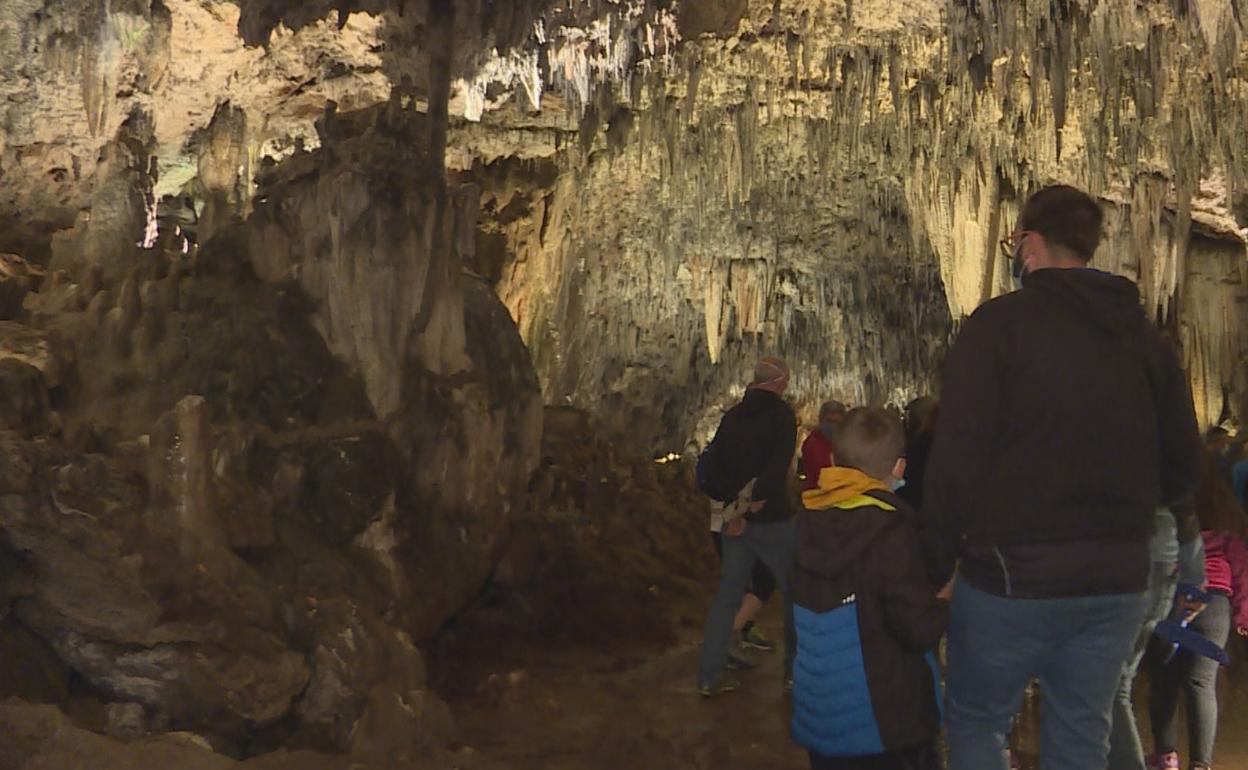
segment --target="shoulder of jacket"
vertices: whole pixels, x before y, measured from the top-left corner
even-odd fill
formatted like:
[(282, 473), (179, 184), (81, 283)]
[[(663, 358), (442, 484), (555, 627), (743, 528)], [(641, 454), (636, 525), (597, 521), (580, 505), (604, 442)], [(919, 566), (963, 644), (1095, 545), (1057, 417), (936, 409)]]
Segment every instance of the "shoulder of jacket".
[(777, 414), (792, 418), (796, 425), (796, 413), (793, 407), (781, 396), (776, 396), (771, 402), (768, 410)]
[(1026, 308), (1034, 304), (1034, 294), (1019, 290), (992, 298), (978, 306), (970, 315), (964, 323), (990, 323), (995, 324), (1016, 314), (1026, 312)]
[(979, 346), (987, 344), (991, 345), (1003, 338), (1005, 331), (1012, 326), (1012, 318), (1028, 312), (1011, 294), (992, 299), (981, 305), (959, 324), (955, 344)]
[[(879, 506), (877, 515), (889, 519), (880, 528), (873, 540), (872, 547), (891, 545), (900, 541), (917, 540), (919, 535), (917, 515), (913, 509), (907, 506), (889, 507)], [(885, 564), (880, 564), (887, 569), (891, 565)]]

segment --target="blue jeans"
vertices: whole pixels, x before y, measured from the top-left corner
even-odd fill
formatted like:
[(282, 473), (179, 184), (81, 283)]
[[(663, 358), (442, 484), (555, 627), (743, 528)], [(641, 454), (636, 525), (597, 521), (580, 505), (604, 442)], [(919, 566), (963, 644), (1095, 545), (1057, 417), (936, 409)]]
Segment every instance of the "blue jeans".
[(1110, 738), (1110, 748), (1107, 770), (1147, 770), (1142, 744), (1138, 732), (1132, 702), (1132, 687), (1140, 663), (1146, 650), (1156, 624), (1168, 615), (1173, 604), (1177, 580), (1177, 565), (1173, 563), (1163, 563), (1153, 562), (1150, 579), (1149, 607), (1144, 623), (1137, 636), (1131, 655), (1123, 667), (1122, 674), (1115, 697)]
[(785, 613), (784, 624), (785, 650), (784, 669), (786, 678), (791, 670), (796, 644), (793, 628), (793, 612), (789, 589), (789, 576), (794, 556), (794, 527), (792, 521), (769, 523), (748, 523), (743, 534), (738, 537), (723, 536), (722, 572), (718, 588), (709, 612), (699, 664), (698, 685), (712, 685), (719, 679), (725, 667), (732, 635), (733, 620), (749, 582), (756, 559), (762, 560), (772, 573), (783, 594)]
[(1041, 770), (1065, 770), (1106, 767), (1114, 692), (1146, 612), (1147, 594), (1131, 594), (1059, 599), (1017, 599), (996, 596), (976, 589), (960, 578), (952, 600), (948, 645), (947, 716), (950, 770), (1007, 770), (1006, 741), (1029, 679), (1038, 677), (1041, 695)]

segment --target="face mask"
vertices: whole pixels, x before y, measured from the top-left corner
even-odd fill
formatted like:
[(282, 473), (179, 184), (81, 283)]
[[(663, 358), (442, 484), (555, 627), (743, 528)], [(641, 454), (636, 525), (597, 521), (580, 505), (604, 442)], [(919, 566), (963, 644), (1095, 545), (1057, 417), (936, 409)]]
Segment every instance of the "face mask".
[(1024, 235), (1013, 248), (1011, 277), (1014, 290), (1018, 290), (1023, 287), (1022, 278), (1023, 280), (1025, 262), (1022, 255), (1022, 248), (1025, 237)]
[(901, 489), (906, 485), (905, 479), (891, 478), (889, 482), (890, 491), (895, 492)]
[(819, 426), (820, 431), (827, 440), (831, 441), (835, 438), (836, 428), (836, 423), (828, 422), (822, 422)]

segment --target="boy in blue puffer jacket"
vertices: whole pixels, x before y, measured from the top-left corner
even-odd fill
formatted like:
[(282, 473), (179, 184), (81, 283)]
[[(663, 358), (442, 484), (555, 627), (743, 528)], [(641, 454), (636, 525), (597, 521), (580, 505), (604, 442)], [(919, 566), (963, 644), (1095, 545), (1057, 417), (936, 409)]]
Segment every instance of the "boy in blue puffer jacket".
[(810, 752), (812, 770), (935, 770), (938, 766), (936, 743), (941, 723), (939, 676), (933, 652), (947, 625), (947, 602), (938, 598), (930, 584), (920, 548), (914, 510), (893, 492), (905, 472), (904, 435), (900, 422), (880, 408), (854, 408), (841, 423), (833, 448), (840, 466), (822, 470), (816, 487), (803, 493), (804, 509), (797, 518), (795, 564), (791, 577), (798, 645), (794, 670), (793, 739)]

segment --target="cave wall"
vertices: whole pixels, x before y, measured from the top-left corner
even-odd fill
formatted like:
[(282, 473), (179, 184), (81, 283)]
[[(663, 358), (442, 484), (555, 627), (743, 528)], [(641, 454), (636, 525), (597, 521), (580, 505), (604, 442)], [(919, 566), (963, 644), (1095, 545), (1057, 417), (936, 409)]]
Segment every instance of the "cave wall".
[[(298, 155), (262, 177), (256, 209), (243, 225), (252, 269), (268, 285), (297, 284), (314, 304), (313, 322), (329, 348), (359, 376), (374, 414), (397, 446), (400, 467), (390, 510), (366, 512), (372, 525), (360, 536), (365, 546), (375, 549), (391, 574), (396, 612), (419, 637), (426, 637), (477, 593), (488, 577), (538, 461), (542, 406), (529, 357), (503, 305), (485, 282), (463, 272), (459, 265), (473, 261), (479, 190), (468, 185), (449, 189), (440, 181), (441, 161), (428, 147), (435, 130), (426, 116), (397, 99), (325, 127), (323, 148)], [(436, 591), (422, 587), (433, 580)]]
[[(500, 176), (490, 165), (507, 156), (556, 168), (518, 193), (503, 191), (482, 227), (483, 242), (504, 243), (498, 286), (534, 355), (547, 400), (598, 409), (603, 423), (657, 445), (688, 435), (689, 413), (712, 414), (741, 379), (755, 350), (779, 351), (799, 360), (798, 398), (807, 413), (821, 397), (893, 402), (932, 388), (940, 348), (959, 318), (1011, 286), (995, 243), (1010, 232), (1026, 193), (1055, 181), (1076, 184), (1101, 198), (1111, 220), (1097, 264), (1138, 278), (1149, 310), (1182, 341), (1203, 423), (1239, 418), (1244, 327), (1238, 323), (1238, 290), (1219, 277), (1244, 259), (1248, 167), (1240, 144), (1248, 113), (1243, 3), (1149, 3), (761, 2), (630, 4), (632, 25), (616, 22), (612, 37), (583, 41), (552, 18), (530, 48), (538, 52), (544, 89), (525, 76), (523, 47), (482, 68), (471, 87), (493, 93), (493, 111), (469, 100), (454, 103), (463, 122), (454, 127), (450, 164), (488, 179)], [(860, 290), (844, 308), (871, 334), (837, 334), (838, 313), (821, 310), (813, 285), (852, 283), (854, 255), (860, 270), (895, 265), (913, 289), (870, 302)], [(655, 403), (663, 417), (641, 428), (637, 415)], [(654, 375), (653, 351), (667, 346), (666, 371)], [(937, 319), (930, 291), (943, 296), (950, 318)], [(1223, 251), (1227, 266), (1193, 254), (1193, 250)], [(914, 329), (921, 329), (935, 349), (915, 351)], [(634, 394), (631, 410), (612, 391)], [(631, 78), (611, 69), (631, 61)], [(538, 111), (534, 90), (546, 93)]]
[(349, 752), (384, 744), (392, 758), (444, 746), (451, 730), (444, 705), (427, 691), (419, 643), (462, 609), (493, 575), (516, 518), (579, 466), (538, 474), (543, 401), (577, 417), (576, 435), (621, 455), (689, 449), (705, 438), (760, 354), (783, 354), (794, 364), (793, 397), (806, 420), (823, 399), (898, 404), (935, 388), (940, 362), (960, 318), (1010, 285), (997, 249), (1028, 192), (1057, 180), (1087, 187), (1107, 208), (1106, 242), (1095, 264), (1138, 279), (1149, 310), (1182, 344), (1202, 422), (1243, 421), (1248, 402), (1245, 248), (1248, 232), (1246, 0), (1039, 3), (950, 0), (605, 0), (499, 2), (436, 0), (12, 0), (0, 5), (0, 252), (0, 316), (0, 590), (7, 626), (48, 673), (43, 694), (64, 700), (71, 681), (105, 710), (99, 729), (121, 735), (186, 729), (235, 757), (290, 746)]
[[(813, 369), (798, 396), (804, 409), (824, 395), (892, 401), (932, 387), (933, 352), (917, 356), (904, 344), (812, 354), (836, 331), (794, 333), (792, 306), (808, 307), (825, 232), (853, 231), (907, 263), (926, 293), (931, 265), (937, 266), (952, 325), (987, 297), (1008, 288), (992, 244), (1006, 233), (1026, 192), (1057, 180), (1091, 189), (1128, 224), (1110, 233), (1105, 262), (1135, 265), (1153, 313), (1173, 327), (1233, 340), (1228, 346), (1203, 339), (1201, 350), (1239, 351), (1238, 327), (1182, 319), (1184, 285), (1201, 272), (1187, 257), (1193, 229), (1242, 249), (1247, 175), (1238, 143), (1246, 122), (1244, 2), (969, 3), (958, 0), (811, 2), (671, 0), (493, 3), (244, 0), (237, 3), (23, 0), (0, 11), (6, 101), (0, 136), (3, 242), (46, 260), (53, 235), (119, 198), (103, 191), (122, 173), (110, 146), (123, 128), (148, 143), (152, 169), (130, 169), (130, 208), (145, 211), (145, 241), (157, 216), (209, 236), (220, 218), (248, 212), (257, 170), (318, 145), (325, 104), (339, 115), (400, 97), (427, 111), (435, 86), (450, 78), (450, 166), (464, 172), (505, 160), (550, 162), (560, 180), (524, 191), (575, 235), (502, 242), (503, 258), (494, 278), (530, 345), (548, 402), (613, 406), (612, 430), (656, 403), (661, 418), (637, 433), (647, 445), (679, 443), (690, 419), (724, 401), (754, 350), (781, 350)], [(1198, 384), (1204, 419), (1237, 415), (1239, 361), (1219, 361)], [(574, 340), (605, 331), (618, 352), (600, 352), (603, 383), (597, 383)], [(445, 72), (433, 73), (424, 43), (436, 39), (437, 8), (451, 9)], [(644, 315), (633, 343), (617, 319), (621, 294), (664, 312)], [(674, 353), (676, 377), (641, 378), (656, 345)], [(609, 253), (619, 254), (614, 272), (637, 270), (637, 280), (581, 271)], [(681, 256), (668, 256), (665, 286), (642, 280), (682, 237)], [(670, 276), (690, 275), (687, 307), (675, 312)], [(689, 294), (706, 270), (697, 260), (716, 262), (720, 287)], [(761, 298), (754, 314), (738, 307), (751, 269)], [(809, 215), (810, 231), (797, 239), (781, 220), (795, 210)], [(636, 377), (649, 382), (623, 410), (610, 392), (629, 392)], [(618, 215), (590, 229), (577, 226), (598, 208)], [(662, 201), (667, 221), (646, 224), (648, 201)], [(753, 249), (771, 252), (765, 269), (747, 268)], [(484, 222), (482, 233), (494, 238), (515, 223)], [(930, 296), (900, 305), (927, 308)], [(917, 326), (934, 329), (925, 309)]]
[(854, 222), (845, 199), (874, 193), (849, 179), (835, 191), (803, 187), (787, 193), (758, 184), (751, 199), (732, 209), (720, 205), (713, 190), (671, 189), (662, 178), (659, 148), (630, 146), (589, 158), (581, 168), (564, 172), (535, 196), (525, 187), (534, 181), (520, 170), (490, 169), (483, 222), (500, 215), (509, 221), (494, 234), (510, 243), (497, 288), (528, 344), (548, 402), (590, 410), (608, 432), (648, 451), (684, 450), (686, 439), (704, 439), (719, 410), (741, 394), (745, 375), (758, 355), (784, 354), (794, 366), (792, 394), (811, 418), (821, 400), (902, 403), (930, 389), (951, 325), (935, 261), (912, 258), (907, 218), (898, 200), (880, 200), (877, 219)]
[[(444, 159), (455, 13), (437, 2), (417, 19), (438, 42), (420, 50), (426, 83), (390, 88), (375, 52), (383, 20), (363, 16), (338, 26), (322, 18), (294, 30), (273, 29), (267, 49), (247, 48), (239, 38), (240, 8), (228, 3), (106, 3), (99, 15), (80, 2), (4, 5), (0, 18), (12, 42), (2, 80), (16, 88), (3, 123), (4, 213), (24, 226), (5, 230), (4, 301), (0, 346), (1, 555), (0, 594), (7, 625), (33, 648), (0, 663), (12, 695), (66, 704), (71, 694), (96, 712), (76, 722), (127, 740), (151, 733), (188, 732), (200, 746), (240, 759), (283, 747), (351, 754), (356, 762), (410, 764), (446, 747), (453, 730), (447, 706), (427, 688), (421, 644), (476, 596), (494, 568), (538, 461), (542, 401), (529, 359), (506, 310), (491, 288), (458, 269), (473, 257), (477, 194), (445, 184)], [(35, 189), (53, 158), (81, 157), (54, 209)], [(175, 92), (141, 47), (167, 26), (178, 74)], [(21, 683), (33, 659), (44, 662), (68, 688)], [(51, 71), (41, 52), (60, 35), (75, 68)], [(44, 107), (73, 110), (33, 134), (18, 123)], [(327, 107), (327, 90), (342, 86), (363, 102)]]

